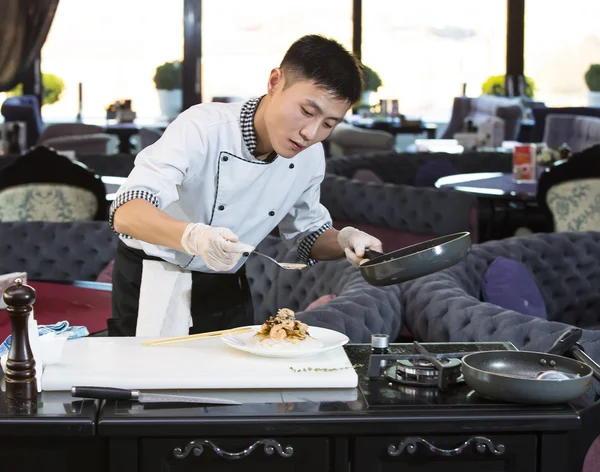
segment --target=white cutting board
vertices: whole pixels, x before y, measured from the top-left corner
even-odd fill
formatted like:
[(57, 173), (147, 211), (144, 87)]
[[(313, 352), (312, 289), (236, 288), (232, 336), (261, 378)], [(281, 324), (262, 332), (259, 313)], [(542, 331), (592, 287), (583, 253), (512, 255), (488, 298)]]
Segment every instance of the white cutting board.
[[(45, 366), (42, 379), (43, 391), (60, 391), (69, 390), (74, 386), (96, 386), (135, 389), (226, 389), (351, 388), (357, 386), (357, 375), (342, 347), (310, 357), (285, 359), (260, 357), (227, 346), (218, 338), (193, 341), (150, 347), (141, 344), (150, 338), (123, 337), (87, 337), (67, 340), (60, 362)], [(302, 369), (306, 367), (343, 369), (326, 372), (295, 372), (291, 369)]]

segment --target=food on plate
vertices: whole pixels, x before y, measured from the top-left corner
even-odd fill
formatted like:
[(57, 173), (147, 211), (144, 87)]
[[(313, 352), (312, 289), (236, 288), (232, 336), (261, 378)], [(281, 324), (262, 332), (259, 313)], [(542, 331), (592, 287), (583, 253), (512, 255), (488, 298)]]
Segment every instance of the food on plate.
[(308, 325), (296, 320), (294, 311), (287, 308), (279, 309), (276, 317), (271, 317), (265, 321), (255, 336), (260, 337), (260, 343), (268, 339), (279, 341), (285, 340), (294, 342), (303, 341), (310, 337), (308, 330)]

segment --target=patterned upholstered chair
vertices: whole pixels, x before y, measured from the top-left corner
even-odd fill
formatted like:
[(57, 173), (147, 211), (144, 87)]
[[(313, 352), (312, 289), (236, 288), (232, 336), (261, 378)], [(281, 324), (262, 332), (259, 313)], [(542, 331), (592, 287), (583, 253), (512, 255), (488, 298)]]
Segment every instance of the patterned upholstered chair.
[(537, 199), (541, 209), (546, 213), (549, 221), (553, 221), (554, 231), (600, 231), (600, 144), (572, 155), (569, 160), (556, 165), (540, 176), (538, 187)]
[(72, 162), (67, 158), (43, 147), (38, 147), (27, 154), (16, 159), (13, 163), (0, 171), (0, 221), (53, 221), (98, 220), (105, 219), (107, 212), (106, 191), (103, 183), (99, 177), (80, 163)]

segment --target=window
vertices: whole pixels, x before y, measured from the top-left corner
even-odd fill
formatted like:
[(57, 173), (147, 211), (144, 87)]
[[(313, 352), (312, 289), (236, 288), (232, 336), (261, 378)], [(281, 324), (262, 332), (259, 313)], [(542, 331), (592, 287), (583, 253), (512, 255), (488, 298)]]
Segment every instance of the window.
[(156, 67), (164, 62), (183, 59), (183, 0), (105, 0), (101, 2), (90, 2), (78, 0), (60, 0), (47, 41), (42, 50), (42, 72), (56, 75), (64, 81), (65, 89), (58, 103), (44, 106), (42, 112), (45, 121), (74, 121), (78, 111), (78, 82), (83, 83), (83, 117), (86, 122), (104, 121), (107, 106), (118, 100), (131, 99), (140, 123), (156, 121), (161, 115), (158, 97), (153, 80)]
[(462, 94), (462, 84), (466, 83), (468, 96), (480, 96), (482, 85), (490, 75), (501, 75), (505, 74), (506, 50), (506, 0), (422, 0), (418, 2), (401, 0), (363, 0), (363, 36), (362, 55), (363, 63), (377, 72), (383, 81), (383, 85), (376, 94), (377, 99), (399, 99), (400, 114), (420, 117), (427, 121), (446, 122), (450, 119), (453, 97)]
[(525, 47), (524, 62), (525, 74), (534, 81), (536, 88), (535, 100), (544, 101), (547, 106), (557, 107), (566, 106), (588, 106), (588, 90), (583, 76), (592, 63), (600, 63), (600, 29), (597, 22), (600, 17), (600, 3), (596, 0), (572, 0), (567, 3), (557, 0), (525, 0)]
[(352, 0), (305, 0), (301, 2), (287, 2), (268, 0), (241, 1), (237, 0), (203, 0), (202, 5), (202, 71), (203, 101), (211, 101), (214, 96), (232, 96), (244, 98), (265, 94), (269, 72), (273, 67), (278, 67), (286, 51), (295, 40), (306, 34), (320, 34), (334, 38), (350, 50), (352, 46)]

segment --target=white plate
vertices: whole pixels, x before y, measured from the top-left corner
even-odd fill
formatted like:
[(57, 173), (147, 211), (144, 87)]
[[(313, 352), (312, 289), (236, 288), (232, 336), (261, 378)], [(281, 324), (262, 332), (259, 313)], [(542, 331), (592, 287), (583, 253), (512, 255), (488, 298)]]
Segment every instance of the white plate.
[(222, 341), (229, 346), (258, 356), (280, 358), (292, 358), (307, 357), (322, 353), (342, 346), (349, 342), (349, 338), (342, 333), (324, 328), (310, 326), (308, 330), (312, 338), (294, 343), (287, 341), (274, 341), (266, 340), (262, 342), (253, 343), (254, 340), (258, 341), (259, 338), (252, 338), (260, 329), (261, 325), (250, 326), (253, 331), (235, 335), (227, 335), (221, 337)]

